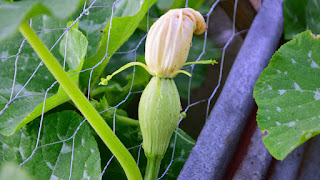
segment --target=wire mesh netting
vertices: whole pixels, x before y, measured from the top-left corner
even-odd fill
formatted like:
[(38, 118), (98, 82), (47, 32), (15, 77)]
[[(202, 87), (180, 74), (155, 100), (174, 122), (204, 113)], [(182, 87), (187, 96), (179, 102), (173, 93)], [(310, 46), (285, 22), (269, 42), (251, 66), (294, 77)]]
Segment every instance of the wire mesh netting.
[[(80, 141), (84, 144), (88, 142), (92, 143), (92, 139), (86, 138), (85, 131), (90, 134), (90, 128), (82, 127), (87, 123), (86, 119), (82, 119), (77, 122), (74, 129), (69, 127), (63, 135), (57, 129), (58, 140), (46, 139), (49, 135), (45, 133), (45, 129), (51, 128), (58, 128), (60, 121), (57, 122), (57, 127), (53, 126), (45, 122), (48, 100), (53, 97), (55, 93), (59, 93), (59, 84), (50, 76), (46, 75), (47, 71), (43, 63), (31, 49), (25, 39), (18, 37), (20, 41), (18, 51), (13, 52), (9, 51), (10, 46), (16, 42), (7, 42), (1, 45), (0, 50), (1, 68), (6, 68), (11, 70), (0, 73), (2, 77), (9, 77), (7, 81), (0, 82), (2, 89), (9, 96), (0, 101), (3, 105), (0, 114), (7, 124), (13, 123), (13, 117), (9, 117), (6, 113), (35, 107), (28, 107), (26, 98), (31, 99), (39, 104), (38, 110), (40, 113), (39, 123), (27, 122), (20, 126), (27, 124), (38, 127), (36, 132), (29, 132), (30, 134), (35, 133), (37, 139), (25, 141), (26, 134), (16, 127), (17, 132), (20, 136), (20, 142), (17, 142), (15, 150), (19, 153), (20, 166), (25, 166), (34, 158), (38, 159), (42, 153), (44, 164), (50, 169), (50, 178), (58, 177), (56, 170), (57, 165), (51, 164), (47, 158), (56, 160), (63, 157), (68, 160), (69, 172), (66, 176), (70, 179), (74, 179), (78, 177), (86, 179), (93, 179), (100, 178), (107, 173), (110, 165), (114, 160), (114, 156), (109, 151), (107, 155), (100, 151), (102, 164), (104, 165), (99, 176), (92, 177), (82, 170), (79, 177), (76, 170), (79, 156), (77, 142)], [(126, 59), (126, 62), (122, 61), (123, 64), (127, 62), (139, 60), (139, 56), (143, 55), (143, 45), (145, 41), (150, 22), (157, 16), (152, 10), (148, 10), (146, 21), (146, 32), (142, 31), (136, 32), (135, 37), (130, 38), (128, 42), (118, 51), (110, 53), (110, 43), (113, 35), (112, 27), (119, 25), (113, 23), (114, 18), (121, 16), (116, 9), (123, 8), (124, 1), (117, 0), (108, 4), (94, 0), (89, 2), (86, 1), (81, 11), (74, 13), (78, 14), (68, 26), (64, 28), (65, 24), (61, 24), (57, 27), (58, 23), (44, 23), (48, 17), (46, 16), (29, 20), (30, 26), (36, 30), (38, 35), (46, 42), (55, 42), (46, 44), (52, 53), (60, 51), (61, 57), (60, 63), (66, 71), (71, 69), (68, 63), (69, 50), (68, 43), (70, 30), (75, 26), (79, 26), (86, 36), (95, 39), (88, 44), (87, 60), (94, 55), (92, 52), (97, 49), (100, 36), (92, 37), (97, 35), (91, 32), (96, 32), (104, 28), (109, 21), (109, 28), (106, 28), (107, 32), (102, 32), (107, 34), (105, 52), (98, 62), (89, 67), (86, 67), (79, 71), (68, 71), (70, 76), (72, 77), (77, 75), (81, 77), (85, 76), (86, 87), (82, 87), (86, 92), (87, 98), (91, 101), (93, 96), (99, 94), (99, 91), (94, 89), (97, 83), (92, 79), (96, 78), (94, 71), (102, 64), (110, 61), (106, 71), (102, 76), (115, 70), (122, 65), (117, 62), (118, 59)], [(98, 106), (99, 114), (108, 114), (112, 120), (111, 125), (113, 132), (117, 135), (124, 132), (117, 132), (117, 115), (123, 113), (121, 107), (132, 101), (137, 94), (141, 94), (142, 90), (135, 87), (135, 78), (137, 75), (137, 68), (133, 67), (133, 70), (127, 71), (123, 76), (119, 75), (118, 79), (122, 79), (121, 83), (128, 82), (125, 86), (127, 89), (118, 99), (110, 103), (115, 105)], [(245, 31), (236, 32), (235, 21), (238, 1), (236, 0), (233, 8), (232, 33), (227, 42), (221, 49), (222, 55), (218, 65), (219, 69), (218, 85), (213, 89), (211, 95), (203, 100), (192, 102), (192, 94), (191, 92), (195, 76), (185, 78), (187, 106), (183, 108), (182, 112), (187, 113), (189, 109), (201, 103), (207, 103), (206, 116), (207, 118), (210, 112), (210, 106), (214, 97), (221, 85), (226, 50), (234, 38), (234, 37)], [(178, 129), (183, 117), (181, 117), (176, 130), (173, 135), (171, 143), (167, 154), (169, 161), (163, 163), (165, 167), (161, 170), (159, 179), (165, 178), (169, 171), (173, 168), (173, 164), (178, 161), (184, 162), (187, 157), (187, 153), (176, 153), (176, 146), (183, 137)], [(132, 146), (128, 146), (128, 150), (132, 153), (136, 160), (138, 165), (142, 162), (142, 141), (140, 138), (140, 142), (132, 142), (128, 144), (136, 144)], [(204, 37), (199, 40), (198, 44), (202, 44), (202, 48), (192, 61), (200, 61), (208, 51), (208, 32), (210, 28), (205, 31)], [(106, 16), (102, 24), (97, 25), (94, 19), (87, 18), (100, 11), (105, 12)], [(6, 137), (1, 137), (3, 161), (9, 160), (5, 150), (11, 148)], [(207, 25), (209, 28), (210, 17), (220, 1), (216, 0), (210, 7), (204, 15)], [(34, 144), (27, 154), (23, 149), (23, 141), (26, 143)], [(193, 74), (198, 65), (190, 65), (184, 69)], [(53, 157), (55, 153), (50, 154), (49, 147), (55, 147), (53, 151), (59, 151), (58, 157)], [(112, 84), (108, 87), (111, 92), (118, 88), (118, 84)], [(139, 10), (140, 4), (129, 4), (135, 7)], [(33, 65), (26, 68), (26, 64), (30, 63), (33, 60)], [(10, 135), (9, 131), (4, 130), (2, 134)], [(92, 152), (98, 149), (89, 148), (87, 152)], [(189, 2), (186, 1), (185, 7), (189, 7)], [(43, 154), (48, 152), (52, 157)], [(35, 89), (41, 89), (41, 91), (32, 91)], [(49, 114), (56, 111), (52, 110), (47, 113)], [(59, 144), (59, 150), (54, 146)], [(19, 107), (22, 103), (26, 107)], [(61, 46), (63, 40), (65, 47)], [(59, 102), (57, 107), (64, 102)], [(68, 107), (70, 110), (75, 109), (72, 107)], [(110, 169), (111, 174), (115, 169)], [(58, 98), (52, 101), (59, 101)], [(195, 143), (189, 142), (192, 146)], [(57, 37), (53, 40), (49, 38)], [(85, 165), (89, 167), (90, 163)]]

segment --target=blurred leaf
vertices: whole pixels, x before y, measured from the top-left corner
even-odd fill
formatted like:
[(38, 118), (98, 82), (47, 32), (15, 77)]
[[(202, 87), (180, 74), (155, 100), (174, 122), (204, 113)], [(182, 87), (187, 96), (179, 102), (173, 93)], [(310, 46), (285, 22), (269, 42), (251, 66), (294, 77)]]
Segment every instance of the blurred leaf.
[(262, 132), (267, 131), (267, 135), (263, 137), (263, 142), (273, 156), (277, 159), (282, 160), (292, 151), (301, 144), (316, 135), (320, 133), (320, 111), (319, 113), (320, 102), (320, 37), (315, 38), (308, 30), (298, 35), (292, 40), (282, 46), (273, 56), (267, 68), (263, 71), (256, 84), (254, 90), (254, 97), (259, 108), (257, 116), (257, 122)]
[(28, 172), (20, 168), (19, 167), (19, 166), (13, 163), (3, 163), (1, 167), (0, 174), (0, 179), (5, 180), (30, 180), (34, 179), (28, 173)]
[(306, 19), (307, 29), (309, 29), (315, 34), (320, 34), (320, 0), (308, 0), (308, 2), (306, 8)]
[[(158, 8), (162, 9), (165, 12), (171, 9), (180, 8), (184, 8), (186, 3), (186, 0), (173, 0), (175, 1), (169, 0), (158, 0), (156, 4), (157, 4)], [(188, 0), (188, 7), (196, 10), (203, 4), (204, 0)]]
[(11, 3), (9, 2), (0, 1), (0, 40), (4, 40), (2, 39), (9, 37), (16, 32), (19, 26), (24, 20), (27, 20), (36, 16), (45, 14), (48, 15), (52, 15), (58, 18), (65, 18), (69, 16), (76, 11), (77, 7), (85, 1), (81, 0), (67, 0), (69, 1), (61, 0), (57, 0), (53, 1), (49, 0), (26, 0), (24, 1), (15, 1)]
[(175, 1), (171, 0), (158, 0), (156, 3), (157, 7), (164, 11), (165, 12), (169, 10), (172, 4), (178, 4), (178, 2), (181, 6), (184, 5), (185, 1), (186, 0), (173, 0)]
[[(213, 66), (211, 65), (196, 65), (193, 71), (192, 81), (191, 86), (191, 90), (200, 87), (203, 83), (205, 79), (206, 75), (206, 70), (208, 66)], [(186, 99), (188, 97), (189, 81), (189, 77), (183, 74), (179, 74), (175, 77), (175, 81), (181, 97)], [(196, 37), (194, 37), (192, 43), (189, 54), (187, 62), (195, 61), (202, 52), (203, 50), (203, 45), (204, 41), (203, 40)], [(201, 60), (217, 59), (221, 57), (221, 53), (210, 41), (206, 41), (206, 49), (205, 53), (202, 57)], [(190, 66), (184, 69), (190, 72)]]
[(283, 5), (284, 11), (284, 31), (285, 39), (289, 40), (293, 38), (295, 35), (308, 29), (313, 30), (311, 31), (315, 34), (320, 34), (320, 0), (285, 0)]
[[(88, 125), (84, 123), (77, 132), (73, 140), (63, 141), (71, 137), (84, 118), (72, 111), (62, 111), (64, 112), (55, 113), (45, 117), (43, 121), (42, 131), (39, 144), (40, 148), (35, 153), (32, 157), (22, 168), (26, 170), (38, 179), (68, 179), (70, 172), (72, 152), (73, 152), (73, 162), (71, 179), (89, 179), (97, 176), (101, 173), (99, 149), (95, 140), (91, 133)], [(0, 161), (2, 165), (5, 162), (12, 162), (21, 163), (30, 156), (35, 147), (38, 135), (39, 119), (37, 121), (33, 121), (30, 125), (24, 127), (12, 136), (1, 136), (0, 150), (3, 157)]]

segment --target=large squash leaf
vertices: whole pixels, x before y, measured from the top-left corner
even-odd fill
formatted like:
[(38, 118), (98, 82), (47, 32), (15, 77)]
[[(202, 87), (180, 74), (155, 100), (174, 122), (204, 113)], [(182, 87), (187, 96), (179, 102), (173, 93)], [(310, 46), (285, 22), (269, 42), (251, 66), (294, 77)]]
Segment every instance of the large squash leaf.
[(263, 142), (273, 156), (277, 159), (283, 160), (288, 154), (301, 144), (316, 135), (320, 133), (320, 50), (320, 38), (314, 35), (309, 30), (298, 35), (292, 40), (282, 46), (273, 56), (267, 68), (263, 71), (256, 84), (254, 90), (254, 97), (258, 106), (258, 112), (257, 117), (258, 125), (263, 132), (267, 131), (267, 135), (263, 137)]

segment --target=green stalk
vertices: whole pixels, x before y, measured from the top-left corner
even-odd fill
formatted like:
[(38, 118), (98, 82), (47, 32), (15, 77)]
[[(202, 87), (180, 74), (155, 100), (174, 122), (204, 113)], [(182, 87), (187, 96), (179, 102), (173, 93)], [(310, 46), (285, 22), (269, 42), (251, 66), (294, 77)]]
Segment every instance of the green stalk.
[(80, 111), (107, 146), (117, 159), (126, 173), (127, 178), (131, 180), (142, 179), (140, 171), (134, 159), (127, 149), (115, 135), (110, 128), (96, 110), (78, 88), (59, 64), (51, 53), (32, 29), (25, 21), (19, 27), (20, 32), (21, 32), (38, 55), (53, 75), (63, 88), (70, 98), (75, 104)]
[(158, 178), (158, 176), (160, 168), (161, 161), (163, 157), (164, 156), (155, 156), (153, 157), (147, 157), (147, 164), (144, 180), (157, 180)]
[(135, 126), (139, 126), (139, 121), (131, 118), (119, 115), (117, 115), (115, 116), (116, 120), (116, 121), (120, 121), (125, 123), (129, 125)]

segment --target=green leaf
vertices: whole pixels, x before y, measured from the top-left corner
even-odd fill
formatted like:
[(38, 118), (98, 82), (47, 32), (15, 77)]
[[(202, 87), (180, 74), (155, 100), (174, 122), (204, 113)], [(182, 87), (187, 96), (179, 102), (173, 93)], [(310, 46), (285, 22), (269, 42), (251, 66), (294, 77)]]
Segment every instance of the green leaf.
[[(82, 17), (79, 25), (80, 29), (84, 31), (89, 41), (88, 52), (88, 58), (96, 54), (98, 49), (100, 45), (99, 42), (103, 36), (100, 31), (105, 29), (108, 24), (110, 20), (112, 10), (112, 6), (115, 0), (104, 0), (95, 2), (94, 6), (100, 7), (98, 8), (94, 8), (90, 10), (87, 16)], [(113, 11), (113, 17), (119, 17), (132, 16), (140, 10), (143, 0), (119, 0), (116, 4)], [(88, 3), (89, 5), (92, 1)]]
[(49, 0), (28, 0), (24, 1), (16, 1), (12, 3), (8, 2), (0, 2), (0, 41), (7, 37), (10, 37), (15, 31), (16, 33), (20, 24), (24, 21), (36, 16), (45, 14), (48, 15), (52, 15), (58, 18), (65, 18), (71, 15), (79, 6), (79, 5), (83, 3), (83, 0), (67, 0), (69, 1), (61, 0), (57, 0), (53, 1)]
[[(149, 8), (154, 4), (156, 0), (145, 0), (141, 5), (139, 11), (132, 16), (114, 17), (112, 20), (112, 27), (110, 30), (110, 36), (108, 38), (110, 21), (104, 29), (101, 40), (100, 41), (100, 45), (98, 50), (96, 54), (87, 60), (84, 65), (84, 69), (93, 67), (94, 66), (101, 61), (106, 54), (107, 45), (108, 43), (108, 52), (109, 56), (107, 56), (104, 60), (93, 72), (92, 78), (92, 82), (94, 85), (105, 68), (111, 57), (113, 53), (117, 51), (123, 43), (127, 41), (131, 35), (132, 35), (142, 19), (147, 12)], [(89, 72), (85, 72), (80, 74), (81, 83), (82, 87), (86, 88), (89, 80)], [(130, 15), (134, 13), (128, 13), (132, 11), (136, 12), (136, 9), (132, 8), (132, 9), (126, 11), (126, 15)], [(136, 0), (131, 3), (140, 3), (140, 1)]]
[[(69, 71), (73, 70), (73, 71), (77, 72), (81, 70), (87, 50), (88, 42), (86, 38), (77, 28), (78, 23), (76, 23), (67, 33), (63, 38), (60, 43), (60, 46), (59, 51), (61, 55), (61, 56), (65, 57), (69, 68)], [(74, 22), (69, 22), (67, 26), (68, 27)]]
[(311, 31), (315, 34), (319, 34), (320, 32), (320, 0), (285, 0), (283, 7), (284, 9), (284, 29), (285, 39), (290, 40), (288, 39), (292, 39), (295, 35), (308, 29), (313, 30)]
[[(5, 123), (0, 126), (4, 129), (1, 133), (8, 135), (12, 134), (26, 124), (30, 122), (34, 119), (40, 116), (43, 112), (43, 106), (44, 96), (29, 96), (29, 97), (18, 99), (13, 102), (0, 118)], [(66, 61), (69, 65), (69, 69), (68, 73), (70, 74), (81, 71), (82, 67), (86, 53), (88, 43), (85, 36), (78, 30), (76, 29), (77, 25), (75, 27), (71, 28), (67, 34), (63, 38), (60, 44), (60, 52), (63, 57), (66, 50)], [(49, 93), (48, 97), (45, 103), (45, 107), (44, 112), (48, 111), (59, 105), (69, 101), (69, 97), (61, 87), (60, 87), (57, 94)], [(2, 92), (5, 96), (3, 100), (3, 106), (7, 103), (10, 95), (10, 91), (6, 92), (8, 93)], [(79, 81), (79, 73), (70, 76), (77, 85)], [(7, 87), (8, 90), (10, 90), (12, 83), (6, 83), (1, 87)], [(39, 85), (43, 85), (43, 79), (38, 81)], [(20, 109), (20, 107), (22, 111), (16, 112), (16, 109)], [(25, 104), (26, 104), (30, 104), (26, 109)], [(7, 123), (11, 120), (14, 122)], [(12, 82), (10, 78), (8, 82)], [(21, 94), (25, 96), (25, 93)], [(0, 105), (2, 104), (0, 100)]]
[(295, 38), (284, 45), (274, 54), (267, 68), (263, 71), (256, 84), (254, 90), (254, 97), (259, 107), (257, 117), (257, 121), (260, 128), (263, 132), (267, 131), (267, 135), (263, 137), (263, 142), (273, 156), (277, 159), (283, 160), (288, 154), (301, 144), (316, 135), (320, 133), (320, 110), (319, 112), (320, 103), (320, 38), (310, 33), (310, 31), (306, 31), (296, 36)]
[[(68, 179), (69, 177), (73, 144), (73, 139), (66, 141), (65, 140), (71, 137), (84, 118), (72, 111), (64, 111), (44, 117), (39, 145), (40, 147), (35, 153), (29, 161), (24, 164), (23, 169), (25, 169), (37, 179)], [(72, 175), (71, 179), (89, 179), (97, 176), (101, 173), (99, 148), (93, 136), (91, 135), (89, 126), (84, 122), (76, 134), (74, 138), (73, 163), (72, 170)], [(1, 136), (0, 149), (2, 156), (0, 163), (11, 162), (21, 163), (29, 157), (34, 149), (37, 140), (38, 134), (39, 120), (33, 122), (28, 126), (24, 127), (11, 137)], [(63, 141), (63, 142), (49, 145), (47, 144), (58, 142)]]

